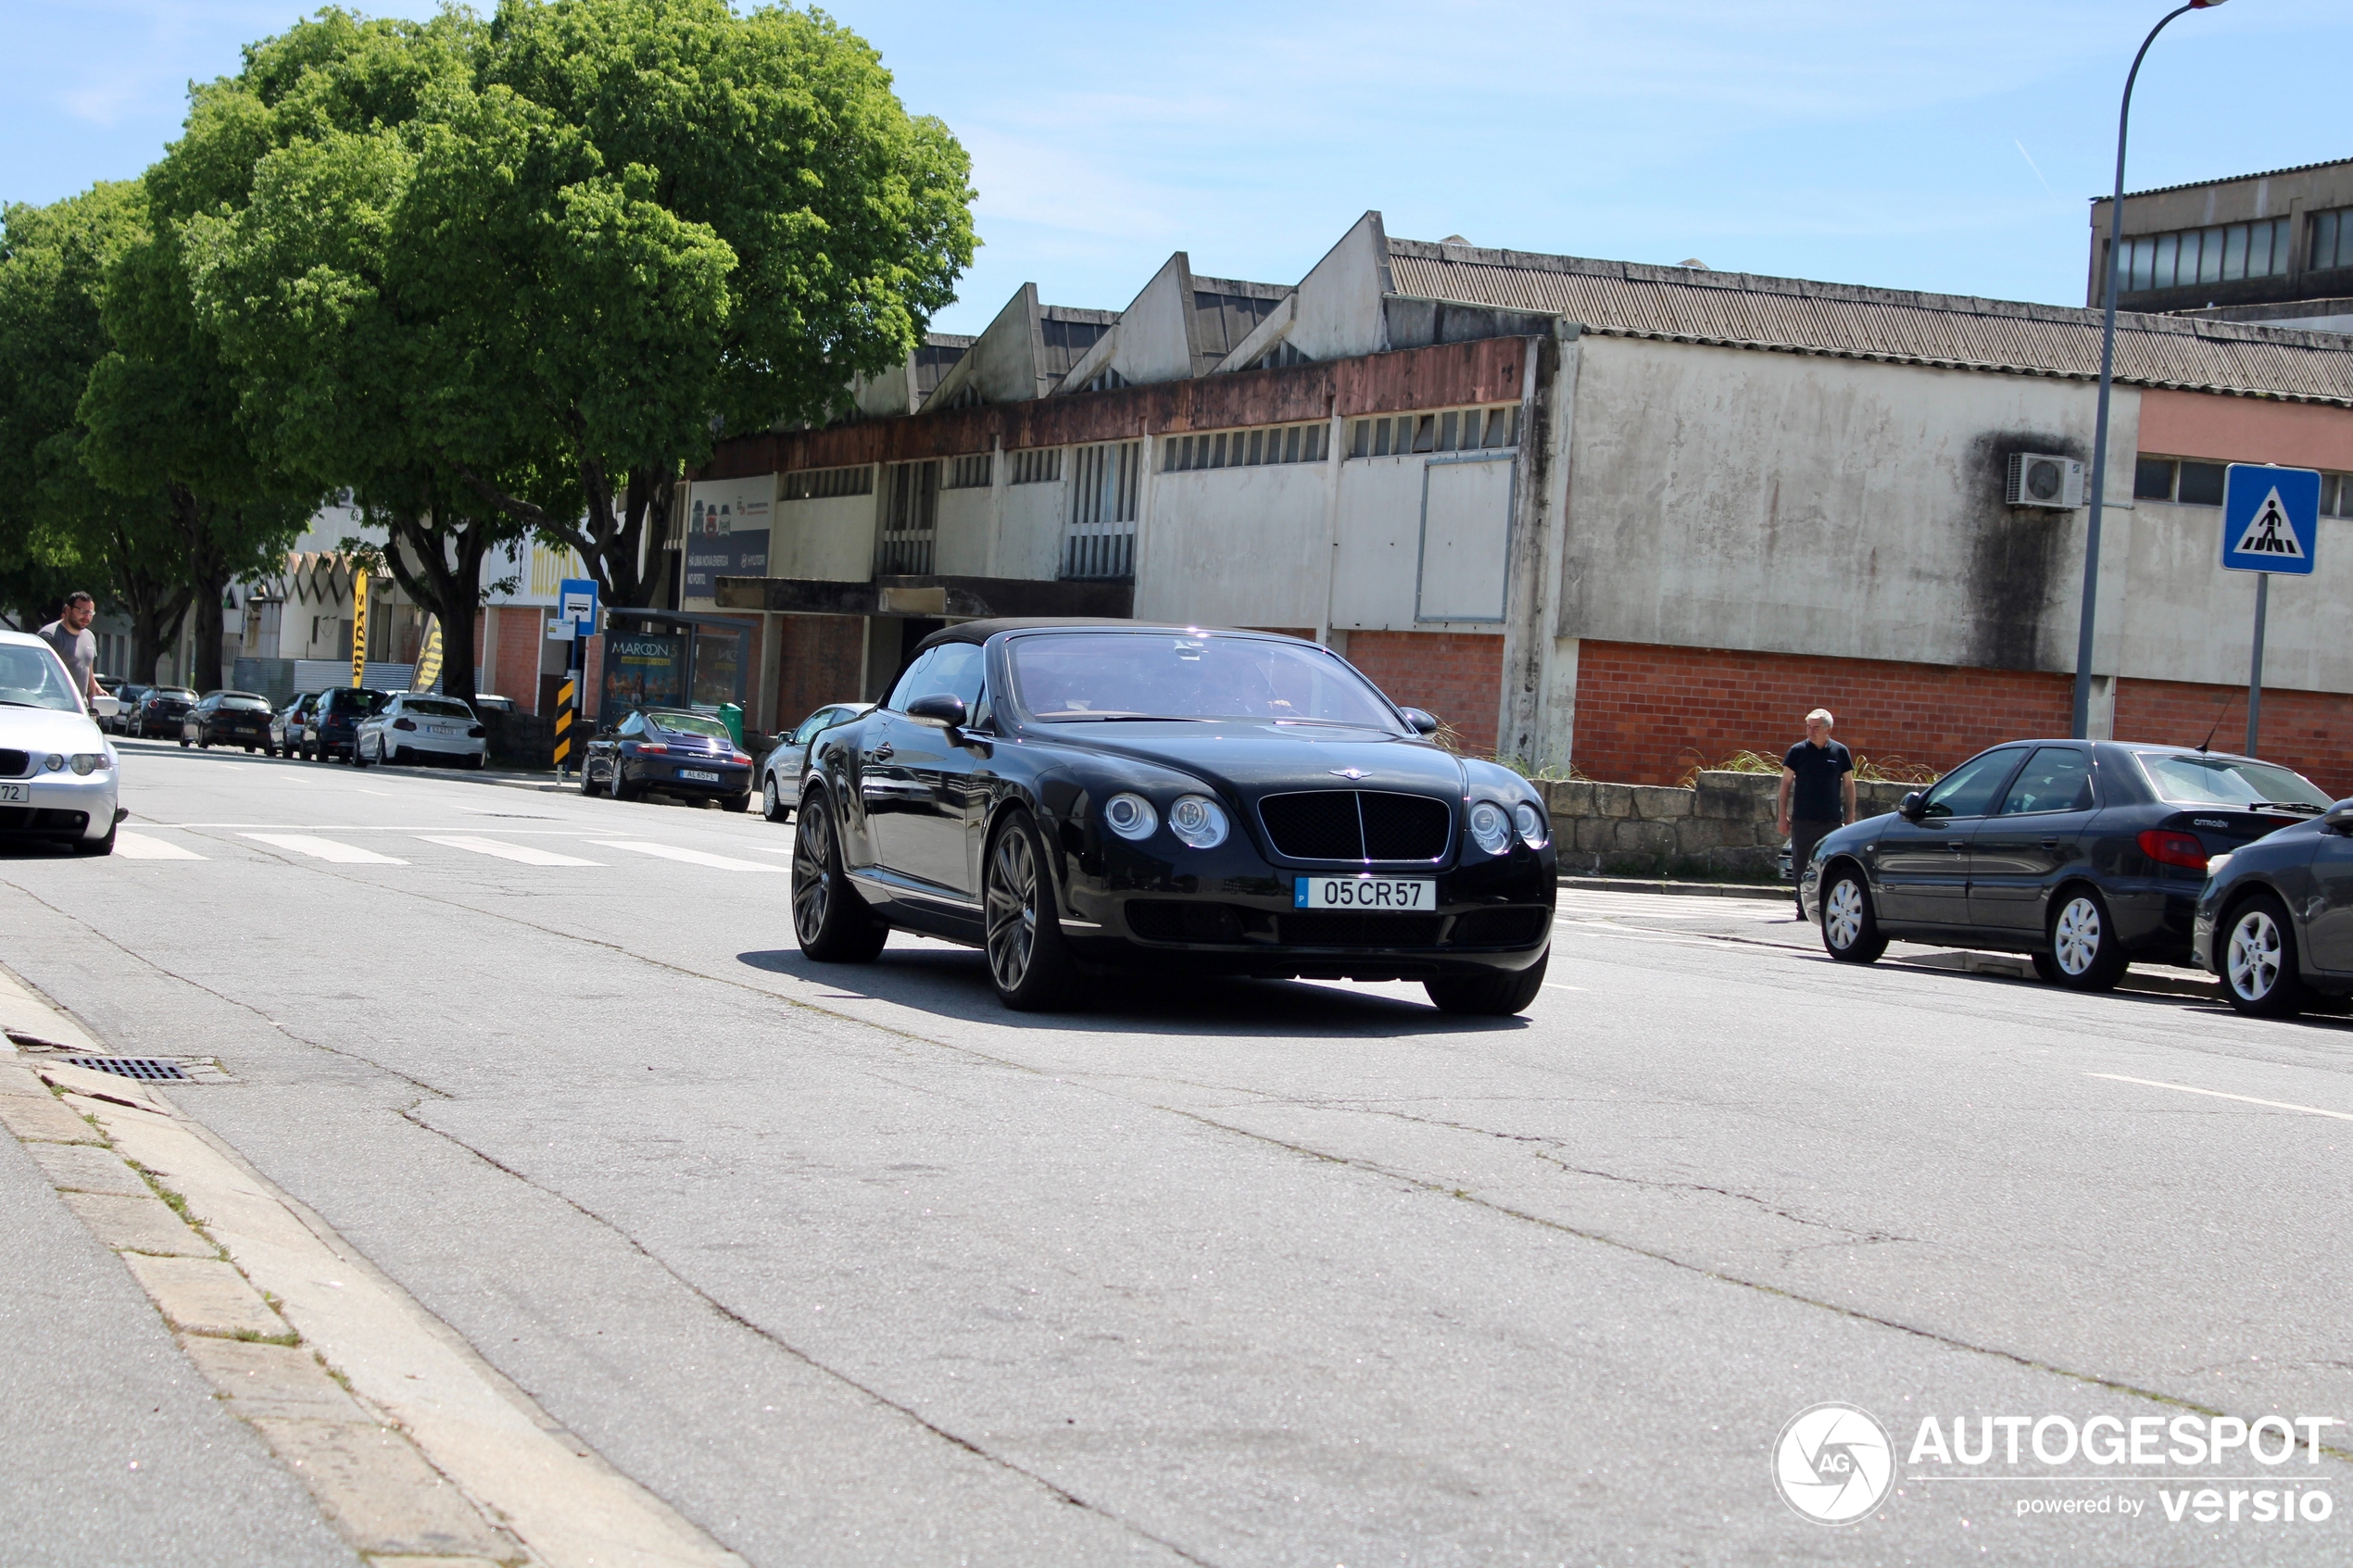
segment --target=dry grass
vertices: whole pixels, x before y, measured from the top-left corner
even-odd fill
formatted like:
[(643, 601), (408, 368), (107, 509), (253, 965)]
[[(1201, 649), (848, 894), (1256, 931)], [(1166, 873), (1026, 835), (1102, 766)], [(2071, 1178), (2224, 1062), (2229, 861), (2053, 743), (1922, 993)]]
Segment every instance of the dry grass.
[[(1894, 756), (1877, 759), (1857, 755), (1855, 759), (1855, 777), (1858, 783), (1923, 786), (1934, 784), (1943, 774), (1934, 769)], [(1728, 771), (1756, 774), (1778, 774), (1783, 767), (1780, 758), (1743, 748), (1712, 763), (1702, 759), (1689, 767), (1678, 782), (1683, 787), (1694, 786), (1702, 771)], [(1697, 758), (1699, 754), (1686, 746), (1682, 756)]]

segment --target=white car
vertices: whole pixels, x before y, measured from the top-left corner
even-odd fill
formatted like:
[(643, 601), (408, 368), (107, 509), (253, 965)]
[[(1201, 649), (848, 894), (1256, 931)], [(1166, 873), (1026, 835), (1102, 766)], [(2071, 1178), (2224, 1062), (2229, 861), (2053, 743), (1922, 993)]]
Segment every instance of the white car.
[(383, 763), (404, 765), (444, 759), (477, 770), (486, 762), (486, 729), (471, 709), (459, 699), (426, 693), (398, 692), (388, 696), (381, 707), (359, 721), (356, 731), (354, 764), (359, 767)]
[(116, 826), (125, 813), (119, 806), (118, 757), (88, 711), (62, 663), (44, 641), (26, 633), (0, 632), (0, 838), (63, 843), (79, 854), (109, 855), (115, 847)]

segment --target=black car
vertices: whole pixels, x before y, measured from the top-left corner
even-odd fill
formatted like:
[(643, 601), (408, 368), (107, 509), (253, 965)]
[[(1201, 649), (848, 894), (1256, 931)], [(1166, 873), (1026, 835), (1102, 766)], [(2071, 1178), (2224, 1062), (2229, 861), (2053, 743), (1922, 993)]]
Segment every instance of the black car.
[(248, 754), (269, 745), (271, 712), (268, 699), (258, 694), (232, 691), (217, 691), (207, 695), (182, 717), (180, 741), (181, 746), (242, 746)]
[(799, 792), (799, 781), (805, 772), (810, 748), (818, 734), (873, 709), (875, 703), (829, 703), (814, 710), (792, 730), (777, 737), (762, 764), (761, 790), (763, 816), (772, 822), (788, 822)]
[(717, 718), (684, 709), (645, 709), (633, 711), (617, 724), (604, 725), (583, 750), (581, 788), (584, 795), (604, 794), (622, 801), (648, 792), (692, 799), (715, 799), (728, 810), (746, 811), (751, 801), (751, 758), (736, 745), (732, 732)]
[(1548, 818), (1535, 787), (1507, 768), (1451, 754), (1428, 740), (1438, 721), (1395, 705), (1327, 648), (1282, 635), (1134, 623), (999, 621), (956, 624), (925, 638), (881, 708), (817, 735), (803, 787), (793, 861), (794, 925), (803, 953), (821, 961), (872, 961), (895, 926), (983, 948), (1000, 998), (1016, 1010), (1050, 1009), (1069, 997), (1080, 974), (1119, 970), (1421, 981), (1439, 1008), (1470, 1014), (1514, 1014), (1538, 995), (1548, 958), (1557, 872)]
[(2195, 916), (2194, 954), (2199, 967), (2221, 977), (2225, 997), (2238, 1010), (2258, 1015), (2284, 1015), (2300, 1010), (2318, 997), (2353, 996), (2353, 798), (2336, 803), (2318, 818), (2291, 826), (2237, 851), (2213, 857)]
[(157, 686), (148, 690), (142, 698), (132, 731), (140, 738), (163, 737), (177, 738), (181, 733), (181, 721), (198, 699), (195, 691), (182, 687)]
[(355, 758), (359, 721), (376, 711), (385, 701), (388, 694), (372, 688), (358, 687), (333, 687), (321, 693), (305, 721), (300, 754), (310, 762)]
[(2194, 916), (2210, 857), (2227, 853), (2328, 809), (2327, 797), (2292, 770), (2256, 759), (2177, 746), (2076, 740), (2011, 742), (1969, 758), (1928, 790), (1906, 796), (1899, 810), (1846, 826), (1825, 837), (1800, 876), (1806, 917), (1820, 923), (1830, 955), (1845, 961), (1873, 962), (1893, 936), (2029, 953), (2042, 979), (2088, 991), (2113, 987), (2133, 960), (2184, 965), (2191, 961)]

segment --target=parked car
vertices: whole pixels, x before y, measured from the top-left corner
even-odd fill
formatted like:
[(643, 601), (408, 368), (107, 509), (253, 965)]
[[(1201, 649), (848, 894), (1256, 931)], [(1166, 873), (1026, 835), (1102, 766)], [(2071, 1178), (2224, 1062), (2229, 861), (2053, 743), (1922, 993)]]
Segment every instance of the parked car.
[(2275, 763), (2184, 747), (2071, 740), (2010, 742), (1969, 759), (1928, 790), (1906, 795), (1900, 810), (1846, 826), (1826, 836), (1800, 877), (1806, 916), (1820, 923), (1831, 956), (1846, 961), (1873, 962), (1894, 936), (2027, 952), (2042, 979), (2087, 991), (2112, 988), (2133, 960), (2185, 965), (2192, 960), (2195, 915), (2211, 857), (2230, 852), (2329, 809), (2328, 797), (2298, 774)]
[(0, 631), (0, 837), (65, 844), (81, 855), (110, 855), (120, 819), (117, 756), (85, 707), (62, 662), (43, 640), (31, 633)]
[(716, 718), (685, 709), (646, 709), (633, 712), (616, 725), (605, 726), (585, 746), (582, 760), (582, 793), (627, 799), (648, 792), (691, 799), (715, 799), (728, 810), (747, 810), (751, 800), (750, 757), (737, 746), (726, 725)]
[(952, 625), (926, 638), (880, 709), (817, 734), (801, 797), (792, 866), (795, 931), (803, 953), (818, 961), (872, 961), (894, 926), (983, 948), (998, 997), (1015, 1010), (1052, 1008), (1070, 997), (1083, 964), (1142, 971), (1422, 981), (1437, 1007), (1467, 1014), (1514, 1014), (1537, 997), (1548, 961), (1557, 867), (1545, 805), (1533, 785), (1508, 768), (1440, 749), (1431, 715), (1396, 706), (1327, 648), (1280, 634), (1135, 624), (990, 620)]
[(512, 714), (519, 710), (513, 697), (494, 694), (477, 694), (471, 704), (478, 715), (495, 712)]
[(305, 725), (302, 755), (310, 762), (354, 758), (359, 724), (387, 699), (387, 694), (370, 687), (333, 687), (321, 693)]
[(142, 699), (134, 727), (134, 734), (141, 738), (177, 738), (180, 734), (180, 721), (198, 699), (195, 691), (184, 687), (156, 686), (150, 689)]
[(2353, 799), (2337, 802), (2319, 817), (2289, 826), (2245, 847), (2211, 858), (2195, 917), (2193, 948), (2197, 966), (2220, 977), (2226, 1000), (2242, 1012), (2261, 1016), (2286, 1015), (2304, 1010), (2320, 998), (2353, 996)]
[(269, 743), (267, 755), (292, 758), (297, 755), (302, 739), (303, 727), (318, 693), (301, 693), (271, 717)]
[(405, 766), (441, 759), (477, 770), (485, 765), (487, 731), (465, 701), (429, 693), (396, 692), (358, 722), (353, 763), (358, 767), (386, 763)]
[(154, 688), (149, 685), (125, 683), (119, 687), (116, 693), (119, 709), (113, 717), (101, 721), (101, 728), (112, 734), (130, 734), (135, 726), (140, 708), (145, 697)]
[(764, 818), (773, 822), (787, 822), (798, 798), (811, 745), (819, 734), (874, 709), (875, 703), (832, 703), (816, 709), (786, 734), (778, 738), (762, 763), (761, 793)]
[(182, 717), (180, 743), (184, 749), (192, 745), (208, 749), (215, 745), (242, 746), (248, 754), (268, 744), (271, 715), (268, 699), (258, 694), (223, 690), (206, 695)]

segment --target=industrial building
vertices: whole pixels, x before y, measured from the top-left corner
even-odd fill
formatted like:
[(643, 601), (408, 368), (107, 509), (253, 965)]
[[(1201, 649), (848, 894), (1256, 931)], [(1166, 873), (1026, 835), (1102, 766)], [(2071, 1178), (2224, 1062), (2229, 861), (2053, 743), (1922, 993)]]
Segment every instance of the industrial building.
[[(826, 429), (780, 431), (724, 441), (675, 519), (682, 608), (755, 621), (752, 721), (774, 728), (821, 701), (883, 691), (910, 642), (946, 618), (1010, 613), (1101, 613), (1287, 630), (1327, 641), (1398, 698), (1439, 712), (1469, 748), (1629, 782), (1665, 782), (1737, 748), (1785, 745), (1807, 708), (1827, 705), (1859, 754), (1944, 766), (1996, 738), (2067, 731), (2086, 525), (2080, 487), (2020, 494), (2013, 458), (2088, 458), (2100, 344), (2096, 311), (1394, 239), (1369, 212), (1292, 286), (1198, 277), (1179, 252), (1119, 312), (1062, 310), (1026, 286), (976, 338), (934, 338), (900, 373), (859, 385), (854, 414)], [(2332, 332), (2133, 312), (2121, 319), (2096, 649), (2095, 734), (2194, 742), (2243, 701), (2254, 584), (2219, 569), (2219, 464), (2244, 460), (2316, 467), (2330, 474), (2317, 576), (2279, 583), (2271, 597), (2264, 750), (2353, 794), (2353, 652), (2338, 619), (2353, 568), (2353, 344)]]

